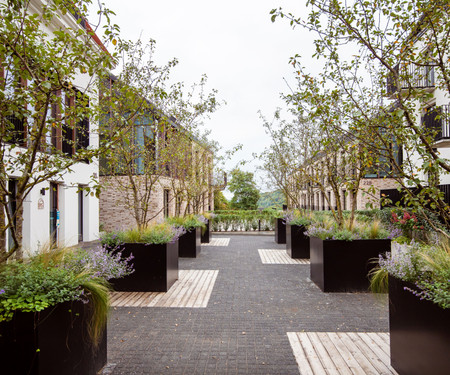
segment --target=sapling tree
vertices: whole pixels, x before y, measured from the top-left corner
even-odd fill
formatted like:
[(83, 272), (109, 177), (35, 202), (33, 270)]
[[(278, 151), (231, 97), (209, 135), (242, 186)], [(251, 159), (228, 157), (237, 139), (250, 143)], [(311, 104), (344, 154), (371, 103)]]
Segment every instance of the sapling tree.
[(103, 157), (102, 167), (103, 181), (118, 190), (122, 198), (120, 202), (132, 213), (138, 228), (143, 228), (165, 208), (162, 204), (156, 212), (152, 206), (156, 189), (169, 187), (172, 192), (170, 201), (175, 200), (177, 213), (181, 210), (181, 204), (197, 202), (207, 189), (209, 170), (195, 154), (194, 149), (199, 142), (196, 137), (200, 132), (201, 121), (220, 106), (214, 89), (206, 95), (205, 88), (208, 79), (204, 75), (199, 83), (193, 84), (187, 94), (183, 83), (168, 84), (171, 70), (179, 63), (175, 58), (162, 67), (155, 64), (154, 57), (156, 44), (153, 39), (146, 45), (139, 41), (135, 43), (119, 39), (117, 47), (121, 58), (121, 71), (116, 77), (105, 78), (102, 93), (102, 106), (104, 111), (102, 122), (102, 140), (111, 143), (110, 152)]
[[(352, 227), (358, 192), (361, 188), (361, 180), (366, 172), (367, 168), (372, 162), (369, 157), (370, 152), (360, 144), (354, 131), (350, 132), (348, 128), (354, 128), (354, 122), (348, 123), (348, 119), (342, 115), (339, 109), (342, 105), (338, 91), (325, 88), (321, 82), (308, 74), (302, 74), (297, 77), (297, 90), (288, 95), (283, 96), (288, 106), (292, 106), (304, 117), (308, 116), (309, 120), (316, 131), (316, 137), (310, 136), (306, 138), (309, 154), (299, 169), (299, 173), (306, 181), (311, 195), (317, 190), (324, 201), (326, 201), (339, 228), (344, 225), (343, 211), (344, 207), (343, 203), (347, 198), (348, 193), (351, 197), (350, 211), (351, 209), (350, 225)], [(331, 201), (330, 190), (333, 194), (334, 202)]]
[[(385, 165), (391, 177), (395, 179), (406, 196), (406, 202), (413, 209), (428, 207), (440, 216), (447, 228), (450, 228), (450, 208), (438, 186), (436, 175), (450, 174), (450, 162), (435, 146), (435, 137), (441, 129), (434, 127), (426, 127), (421, 124), (420, 117), (427, 114), (442, 123), (449, 123), (447, 107), (430, 108), (434, 98), (432, 90), (437, 89), (448, 99), (450, 92), (450, 65), (448, 59), (450, 55), (448, 11), (448, 0), (388, 0), (343, 2), (335, 0), (312, 0), (307, 2), (311, 9), (307, 16), (301, 18), (280, 9), (272, 11), (272, 21), (279, 17), (287, 18), (293, 26), (299, 26), (316, 34), (314, 57), (322, 60), (324, 68), (317, 78), (329, 87), (338, 91), (341, 99), (340, 113), (352, 126), (347, 129), (357, 135), (359, 144), (372, 152), (375, 165)], [(291, 61), (298, 75), (304, 74), (302, 58), (297, 55)], [(403, 162), (398, 157), (395, 144), (403, 149)]]
[(300, 192), (306, 187), (306, 182), (300, 168), (303, 163), (311, 157), (311, 141), (316, 135), (316, 130), (312, 123), (302, 118), (298, 115), (291, 121), (281, 120), (281, 111), (277, 109), (271, 122), (268, 121), (264, 116), (260, 115), (265, 129), (271, 138), (272, 144), (259, 155), (259, 159), (263, 162), (261, 169), (265, 170), (270, 182), (283, 192), (289, 207), (295, 207), (300, 208), (301, 204), (301, 197)]
[[(96, 77), (111, 66), (113, 55), (108, 54), (85, 20), (85, 14), (89, 0), (70, 1), (56, 0), (38, 3), (41, 9), (31, 8), (31, 0), (7, 1), (0, 3), (1, 22), (0, 27), (0, 159), (0, 263), (15, 254), (19, 259), (22, 255), (23, 204), (29, 193), (35, 186), (51, 179), (56, 180), (71, 172), (73, 166), (82, 161), (92, 161), (101, 150), (87, 147), (88, 132), (85, 121), (96, 122)], [(106, 33), (112, 41), (118, 27), (106, 21)], [(62, 17), (71, 17), (75, 26), (64, 28), (58, 26)], [(83, 75), (87, 84), (82, 87), (75, 87), (75, 77)], [(5, 237), (8, 230), (11, 240), (7, 249), (5, 245)], [(16, 185), (14, 193), (9, 187), (12, 175)], [(108, 15), (108, 11), (104, 8), (101, 14)], [(95, 139), (95, 134), (91, 131), (91, 139)]]

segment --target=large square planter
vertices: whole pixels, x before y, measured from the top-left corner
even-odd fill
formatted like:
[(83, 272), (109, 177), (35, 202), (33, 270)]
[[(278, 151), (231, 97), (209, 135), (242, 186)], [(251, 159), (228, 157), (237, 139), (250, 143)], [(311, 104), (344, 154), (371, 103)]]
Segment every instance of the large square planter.
[(0, 323), (1, 374), (58, 375), (95, 375), (105, 366), (107, 359), (106, 327), (100, 339), (99, 345), (95, 348), (88, 334), (88, 320), (92, 314), (91, 305), (77, 301), (62, 303), (37, 313), (29, 312), (16, 312), (12, 320)]
[(390, 251), (391, 243), (391, 239), (369, 239), (348, 241), (340, 240), (322, 240), (316, 237), (310, 237), (310, 276), (312, 281), (324, 292), (361, 292), (368, 291), (369, 287), (369, 281), (368, 274), (375, 265), (373, 259), (378, 258), (380, 253), (384, 253)]
[(441, 375), (450, 374), (450, 309), (443, 309), (430, 301), (420, 299), (404, 288), (417, 289), (414, 285), (389, 276), (389, 312), (390, 332), (391, 366), (401, 375), (422, 375), (426, 374)]
[(161, 244), (152, 244), (148, 245), (141, 243), (127, 243), (123, 244), (122, 257), (128, 258), (132, 253), (133, 257), (132, 262), (134, 269), (133, 273), (122, 278), (110, 280), (115, 291), (154, 292), (167, 292), (178, 278), (178, 241), (173, 243)]
[(201, 229), (202, 228), (198, 227), (193, 230), (182, 235), (179, 239), (179, 257), (185, 257), (196, 258), (199, 253), (200, 253), (201, 249)]
[(202, 228), (201, 229), (201, 243), (209, 243), (210, 241), (211, 234), (210, 233), (210, 221), (208, 220), (206, 224), (206, 229)]
[(292, 258), (310, 259), (310, 240), (309, 236), (305, 235), (306, 230), (307, 230), (305, 226), (293, 225), (286, 224), (286, 248), (287, 254)]
[(286, 242), (286, 225), (283, 218), (277, 218), (275, 224), (275, 242), (279, 244), (285, 244)]

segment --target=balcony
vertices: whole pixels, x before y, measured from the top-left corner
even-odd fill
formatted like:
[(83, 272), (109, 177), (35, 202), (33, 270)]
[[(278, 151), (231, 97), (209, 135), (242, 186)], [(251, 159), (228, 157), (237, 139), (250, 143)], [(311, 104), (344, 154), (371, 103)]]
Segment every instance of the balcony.
[(6, 116), (6, 122), (8, 125), (9, 138), (7, 142), (12, 144), (21, 145), (25, 144), (26, 134), (25, 121), (22, 119), (15, 116)]
[[(403, 91), (413, 89), (427, 89), (432, 90), (435, 86), (435, 75), (434, 66), (418, 66), (410, 65), (401, 69), (399, 80), (400, 78), (399, 86), (401, 87), (397, 87), (393, 76), (389, 75), (387, 79), (387, 94), (391, 97), (399, 91)], [(397, 73), (400, 71), (398, 66), (395, 68)]]
[(430, 131), (435, 132), (434, 141), (441, 147), (450, 147), (450, 104), (437, 107), (433, 107), (426, 112), (422, 118), (422, 123), (425, 128)]

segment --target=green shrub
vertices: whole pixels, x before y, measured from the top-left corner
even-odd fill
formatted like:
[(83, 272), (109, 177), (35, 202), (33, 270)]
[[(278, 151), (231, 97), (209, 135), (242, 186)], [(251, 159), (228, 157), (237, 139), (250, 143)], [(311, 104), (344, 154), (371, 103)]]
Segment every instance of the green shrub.
[(113, 254), (100, 247), (93, 249), (52, 248), (43, 250), (41, 253), (23, 261), (13, 261), (0, 265), (0, 322), (12, 319), (16, 311), (29, 312), (38, 312), (60, 303), (78, 300), (92, 304), (94, 313), (89, 323), (90, 334), (94, 344), (98, 343), (100, 335), (104, 328), (109, 310), (109, 295), (110, 287), (107, 280), (124, 276), (132, 272), (132, 268), (129, 264), (130, 258), (123, 260), (120, 253)]
[(172, 217), (166, 218), (166, 222), (171, 225), (179, 227), (183, 227), (186, 231), (191, 231), (198, 227), (202, 228), (202, 227), (206, 228), (206, 225), (195, 215), (191, 215), (193, 214), (183, 217)]
[(106, 233), (102, 238), (102, 243), (111, 247), (115, 247), (123, 243), (135, 243), (158, 244), (164, 244), (172, 242), (177, 239), (176, 231), (173, 226), (167, 223), (160, 224), (152, 224), (143, 229), (140, 230), (136, 228), (120, 232)]

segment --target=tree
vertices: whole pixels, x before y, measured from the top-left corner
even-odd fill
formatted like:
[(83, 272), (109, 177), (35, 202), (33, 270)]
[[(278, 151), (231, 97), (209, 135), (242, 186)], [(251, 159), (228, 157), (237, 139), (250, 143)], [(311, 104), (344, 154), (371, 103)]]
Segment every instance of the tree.
[[(423, 0), (390, 0), (342, 2), (335, 0), (313, 0), (308, 3), (311, 7), (309, 15), (304, 18), (285, 13), (281, 10), (272, 10), (272, 21), (279, 17), (286, 17), (293, 26), (299, 26), (316, 33), (314, 57), (323, 60), (324, 68), (317, 78), (335, 97), (339, 96), (342, 104), (338, 109), (348, 127), (340, 129), (354, 135), (373, 160), (373, 165), (386, 170), (397, 182), (406, 196), (406, 203), (414, 210), (424, 207), (430, 208), (441, 217), (447, 228), (450, 228), (450, 209), (433, 176), (450, 173), (450, 162), (434, 145), (435, 136), (440, 129), (423, 127), (420, 121), (420, 111), (425, 110), (433, 96), (426, 87), (433, 80), (434, 87), (448, 98), (450, 94), (450, 67), (448, 61), (450, 55), (448, 11), (448, 0), (431, 1)], [(308, 75), (302, 63), (302, 58), (297, 55), (291, 61), (300, 80)], [(399, 161), (392, 143), (400, 145), (403, 150), (403, 162)], [(439, 111), (432, 117), (436, 120), (449, 121), (448, 114)], [(313, 96), (311, 89), (306, 95)], [(432, 220), (427, 220), (432, 227)]]
[(295, 118), (291, 121), (281, 120), (281, 110), (276, 110), (273, 119), (270, 123), (261, 115), (263, 126), (272, 139), (272, 144), (259, 155), (259, 159), (263, 162), (262, 169), (266, 172), (269, 181), (281, 191), (285, 197), (288, 207), (300, 207), (300, 192), (308, 181), (303, 178), (304, 174), (300, 173), (300, 169), (303, 164), (313, 156), (313, 140), (317, 138), (319, 131), (313, 122), (308, 121), (299, 114), (295, 107), (291, 107), (289, 111)]
[(254, 181), (254, 174), (250, 172), (244, 172), (237, 168), (231, 172), (231, 178), (228, 189), (234, 194), (230, 203), (231, 203), (232, 208), (246, 210), (257, 209), (257, 204), (260, 197), (259, 189), (258, 190)]
[(229, 203), (228, 201), (222, 192), (223, 191), (217, 190), (215, 191), (214, 192), (214, 209), (215, 211), (220, 210), (225, 210), (229, 209)]
[[(66, 1), (54, 0), (45, 2), (37, 15), (30, 7), (30, 1), (4, 1), (0, 5), (1, 20), (0, 31), (0, 61), (2, 74), (0, 78), (0, 205), (0, 263), (15, 253), (18, 258), (22, 257), (23, 203), (33, 188), (44, 181), (60, 179), (81, 161), (94, 160), (102, 150), (85, 146), (84, 122), (88, 119), (95, 122), (97, 112), (96, 99), (96, 76), (110, 67), (113, 56), (105, 52), (104, 46), (96, 44), (93, 31), (82, 24), (89, 0), (77, 0), (77, 7)], [(61, 29), (57, 27), (63, 17), (72, 17), (77, 20), (77, 27)], [(89, 82), (83, 90), (74, 86), (74, 81), (80, 74)], [(14, 193), (9, 189), (8, 180), (11, 175), (16, 177), (17, 187)], [(5, 248), (5, 235), (7, 230), (11, 232), (12, 246), (9, 250)], [(113, 40), (117, 27), (106, 24), (107, 35)], [(103, 9), (103, 14), (108, 15), (108, 11)]]
[(171, 187), (172, 195), (171, 200), (175, 200), (176, 214), (181, 215), (182, 202), (186, 211), (190, 206), (196, 213), (209, 190), (212, 159), (216, 144), (207, 140), (207, 134), (203, 134), (200, 130), (201, 121), (220, 106), (215, 97), (216, 91), (205, 94), (206, 76), (202, 77), (199, 83), (193, 85), (186, 95), (183, 82), (167, 86), (171, 70), (179, 63), (175, 58), (163, 66), (157, 66), (153, 58), (156, 46), (155, 40), (151, 40), (145, 45), (140, 41), (134, 42), (119, 40), (117, 48), (121, 57), (122, 69), (114, 80), (105, 80), (102, 98), (104, 111), (102, 125), (104, 143), (111, 144), (102, 164), (102, 174), (106, 175), (104, 182), (119, 190), (122, 199), (120, 203), (132, 212), (138, 228), (144, 227), (162, 211), (164, 206), (155, 212), (151, 204), (157, 187)]

